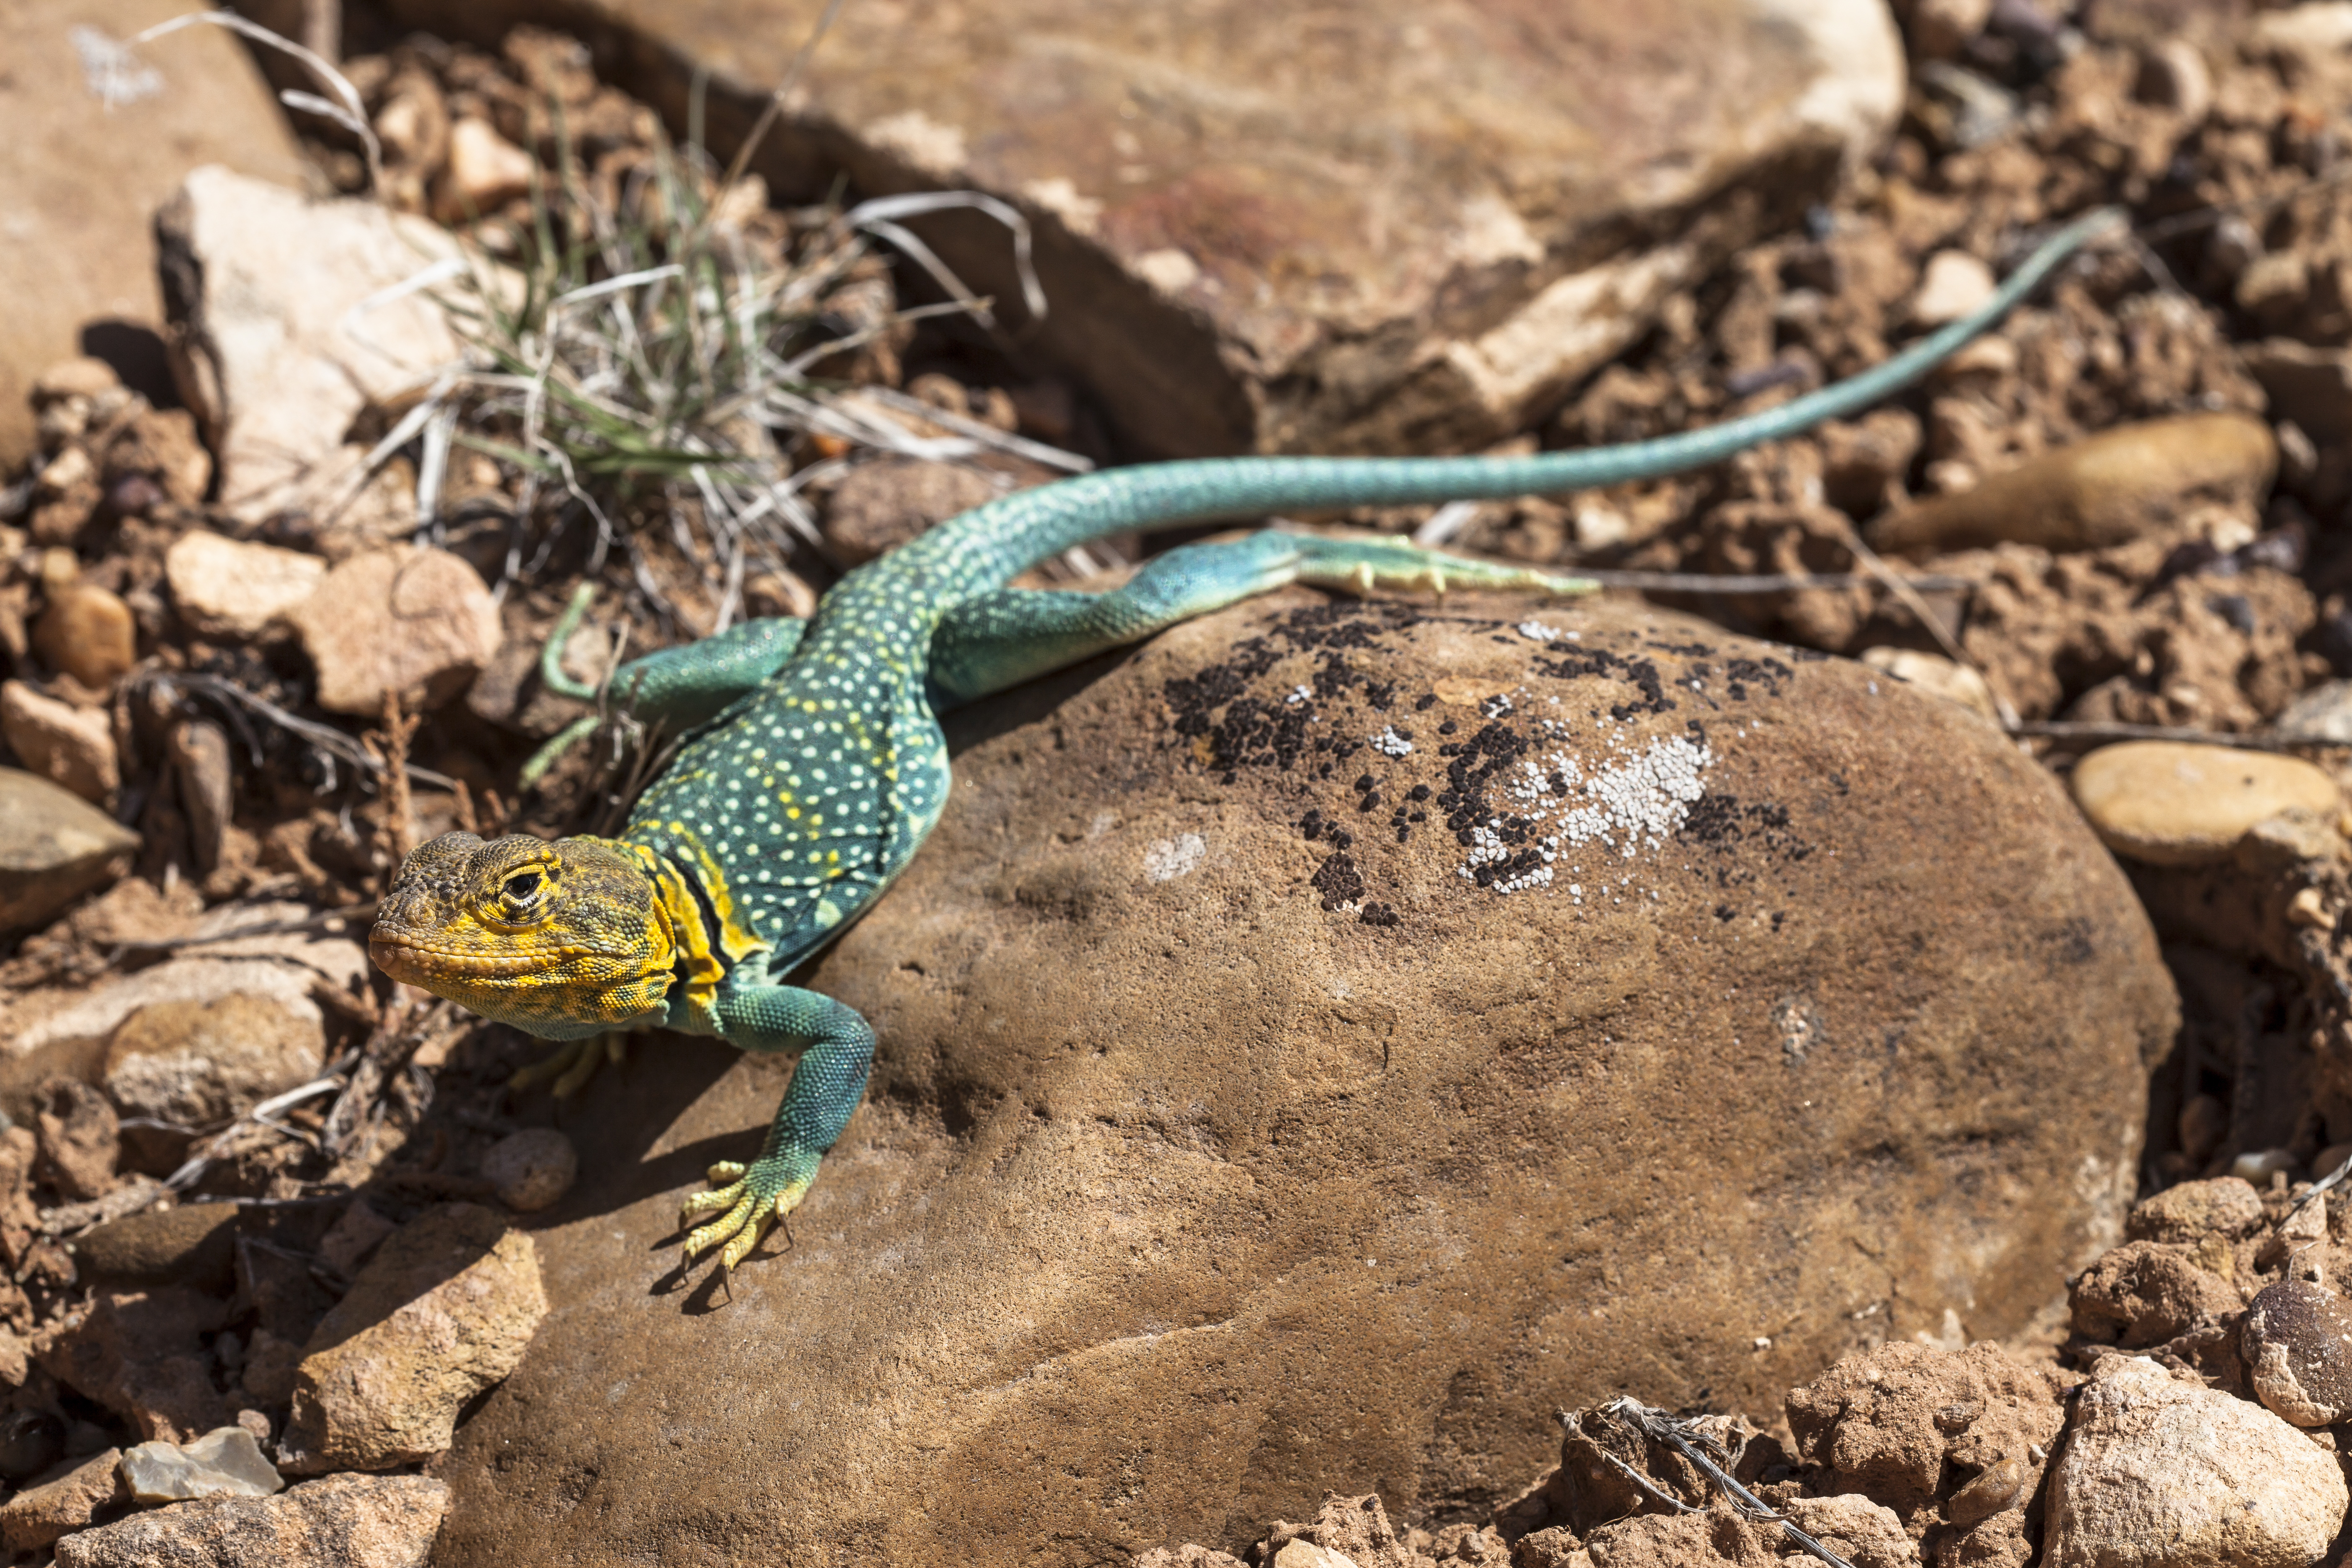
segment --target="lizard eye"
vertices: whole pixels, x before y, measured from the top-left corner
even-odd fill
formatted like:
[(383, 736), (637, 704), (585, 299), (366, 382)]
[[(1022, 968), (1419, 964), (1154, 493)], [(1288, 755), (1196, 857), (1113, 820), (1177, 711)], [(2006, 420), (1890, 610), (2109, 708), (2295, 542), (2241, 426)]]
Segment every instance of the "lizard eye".
[(506, 879), (501, 888), (501, 898), (510, 906), (519, 910), (528, 910), (537, 905), (544, 898), (544, 877), (541, 871), (530, 870), (517, 873)]

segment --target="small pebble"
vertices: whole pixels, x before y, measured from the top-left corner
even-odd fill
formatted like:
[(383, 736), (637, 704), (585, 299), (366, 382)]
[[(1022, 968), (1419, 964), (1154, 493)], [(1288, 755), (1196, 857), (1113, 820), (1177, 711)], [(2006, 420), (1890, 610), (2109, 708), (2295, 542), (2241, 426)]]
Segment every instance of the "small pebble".
[(2273, 1149), (2249, 1152), (2241, 1154), (2232, 1162), (2230, 1173), (2258, 1186), (2276, 1184), (2273, 1178), (2289, 1176), (2298, 1168), (2298, 1163), (2289, 1150)]
[(2318, 1282), (2290, 1279), (2267, 1287), (2254, 1297), (2240, 1327), (2240, 1349), (2252, 1389), (2264, 1405), (2291, 1424), (2306, 1428), (2328, 1426), (2352, 1414), (2352, 1311), (2336, 1292)]
[(2254, 826), (2286, 811), (2303, 809), (2335, 818), (2342, 810), (2341, 794), (2329, 773), (2301, 759), (2223, 747), (2169, 742), (2130, 742), (2098, 749), (2083, 759), (2071, 776), (2074, 796), (2097, 835), (2116, 854), (2153, 865), (2195, 865), (2221, 859)]
[(1970, 1526), (2016, 1505), (2023, 1497), (2027, 1470), (2014, 1457), (2002, 1457), (1954, 1494), (1946, 1506), (1946, 1514), (1951, 1524)]
[(2258, 516), (2278, 465), (2277, 441), (2265, 421), (2235, 413), (2199, 413), (2121, 426), (2040, 454), (1963, 489), (1916, 501), (1881, 515), (1866, 530), (1870, 542), (1881, 551), (1919, 556), (2014, 542), (2059, 552), (2097, 549), (2183, 531), (2198, 519), (2222, 514)]
[(568, 1192), (577, 1174), (577, 1153), (570, 1139), (557, 1130), (542, 1128), (520, 1131), (495, 1144), (482, 1159), (482, 1175), (492, 1184), (499, 1202), (518, 1212), (536, 1212), (551, 1206)]
[(1934, 327), (1947, 324), (1975, 310), (1992, 296), (1997, 285), (1988, 264), (1965, 252), (1947, 249), (1931, 256), (1923, 269), (1920, 285), (1911, 303), (1909, 317), (1916, 325)]
[(285, 1489), (285, 1480), (263, 1455), (253, 1432), (241, 1425), (216, 1428), (184, 1445), (158, 1441), (144, 1442), (126, 1450), (121, 1460), (121, 1472), (136, 1501), (154, 1503), (217, 1496), (268, 1497)]

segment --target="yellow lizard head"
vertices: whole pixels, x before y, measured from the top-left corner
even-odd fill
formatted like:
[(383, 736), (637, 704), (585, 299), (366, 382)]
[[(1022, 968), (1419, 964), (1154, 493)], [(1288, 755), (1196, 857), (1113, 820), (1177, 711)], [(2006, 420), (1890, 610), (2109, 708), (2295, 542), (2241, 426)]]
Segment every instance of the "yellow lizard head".
[(380, 906), (368, 941), (372, 958), (390, 976), (542, 1037), (571, 1039), (660, 1018), (678, 953), (677, 934), (653, 879), (624, 847), (583, 836), (551, 842), (518, 834), (486, 842), (471, 834), (453, 831), (428, 841), (409, 854)]

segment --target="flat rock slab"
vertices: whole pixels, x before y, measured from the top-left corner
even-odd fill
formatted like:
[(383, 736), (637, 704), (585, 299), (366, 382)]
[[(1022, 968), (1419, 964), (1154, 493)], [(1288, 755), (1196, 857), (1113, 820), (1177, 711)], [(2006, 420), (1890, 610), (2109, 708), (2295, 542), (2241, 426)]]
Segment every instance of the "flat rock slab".
[(449, 1568), (596, 1561), (1081, 1563), (1189, 1540), (1240, 1551), (1268, 1519), (1310, 1517), (1323, 1490), (1376, 1485), (1404, 1518), (1478, 1517), (1551, 1462), (1555, 1410), (1614, 1396), (1773, 1412), (1783, 1390), (1864, 1342), (2015, 1331), (2119, 1229), (2136, 1171), (2146, 1058), (2171, 1041), (2178, 1006), (2138, 903), (2056, 784), (1975, 715), (1874, 673), (1630, 605), (1492, 600), (1368, 606), (1291, 593), (1219, 614), (957, 718), (956, 786), (934, 840), (807, 981), (864, 1010), (881, 1037), (875, 1083), (794, 1224), (730, 1283), (676, 1273), (676, 1206), (711, 1160), (750, 1158), (784, 1080), (783, 1066), (665, 1035), (583, 1097), (579, 1184), (537, 1233), (551, 1312), (517, 1372), (462, 1430), (441, 1470), (457, 1500), (436, 1561)]
[[(1025, 342), (1085, 377), (1134, 439), (1166, 456), (1272, 449), (1382, 450), (1483, 444), (1515, 430), (1645, 331), (1661, 301), (1765, 222), (1786, 221), (1831, 192), (1840, 162), (1872, 151), (1899, 111), (1905, 86), (1900, 47), (1882, 0), (1661, 0), (1643, 5), (1543, 6), (1515, 0), (1398, 0), (1323, 8), (1225, 0), (1114, 6), (1081, 0), (933, 7), (887, 0), (843, 11), (756, 166), (782, 191), (816, 197), (844, 171), (864, 195), (974, 187), (1019, 203), (1036, 219), (1048, 319), (1028, 327), (1004, 228), (972, 214), (914, 223), (970, 284), (998, 300)], [(601, 64), (680, 123), (695, 72), (710, 72), (712, 139), (730, 150), (812, 29), (823, 0), (714, 3), (392, 0), (395, 16), (446, 33), (493, 37), (515, 20), (554, 21), (593, 39)], [(1685, 231), (1695, 210), (1726, 219)]]
[(35, 429), (27, 395), (36, 378), (56, 363), (84, 352), (104, 356), (150, 396), (169, 397), (173, 389), (159, 335), (164, 318), (151, 225), (154, 211), (191, 169), (214, 162), (292, 186), (302, 183), (302, 163), (287, 123), (246, 48), (225, 30), (198, 26), (145, 46), (111, 81), (118, 100), (111, 107), (93, 87), (107, 80), (103, 47), (196, 6), (188, 0), (12, 0), (0, 6), (0, 121), (10, 132), (0, 142), (0, 297), (10, 302), (0, 317), (0, 469), (13, 469), (33, 452)]

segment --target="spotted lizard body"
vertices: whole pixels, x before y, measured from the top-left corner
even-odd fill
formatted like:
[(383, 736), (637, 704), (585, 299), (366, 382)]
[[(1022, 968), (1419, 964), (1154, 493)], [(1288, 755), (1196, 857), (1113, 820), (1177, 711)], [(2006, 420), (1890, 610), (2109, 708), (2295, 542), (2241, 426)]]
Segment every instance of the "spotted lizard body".
[(1506, 458), (1234, 458), (1120, 468), (1015, 493), (967, 512), (841, 580), (808, 621), (763, 620), (625, 666), (611, 689), (638, 714), (688, 738), (615, 838), (441, 836), (412, 853), (381, 905), (369, 946), (388, 973), (544, 1037), (582, 1041), (621, 1028), (662, 1026), (722, 1037), (743, 1050), (800, 1052), (800, 1060), (757, 1159), (711, 1167), (712, 1189), (687, 1200), (689, 1257), (717, 1246), (725, 1268), (747, 1257), (771, 1222), (798, 1206), (863, 1093), (875, 1042), (870, 1026), (848, 1005), (784, 981), (887, 888), (940, 819), (951, 781), (939, 712), (1288, 582), (1350, 588), (1484, 586), (1576, 594), (1591, 583), (1432, 552), (1395, 540), (1269, 532), (1184, 546), (1150, 559), (1125, 586), (1103, 595), (1009, 589), (1017, 573), (1088, 540), (1150, 526), (1281, 512), (1560, 492), (1684, 471), (1863, 408), (1916, 379), (1999, 318), (2076, 249), (2115, 226), (2103, 211), (2053, 235), (1977, 310), (1868, 372), (1766, 412), (1691, 433), (1607, 448)]

